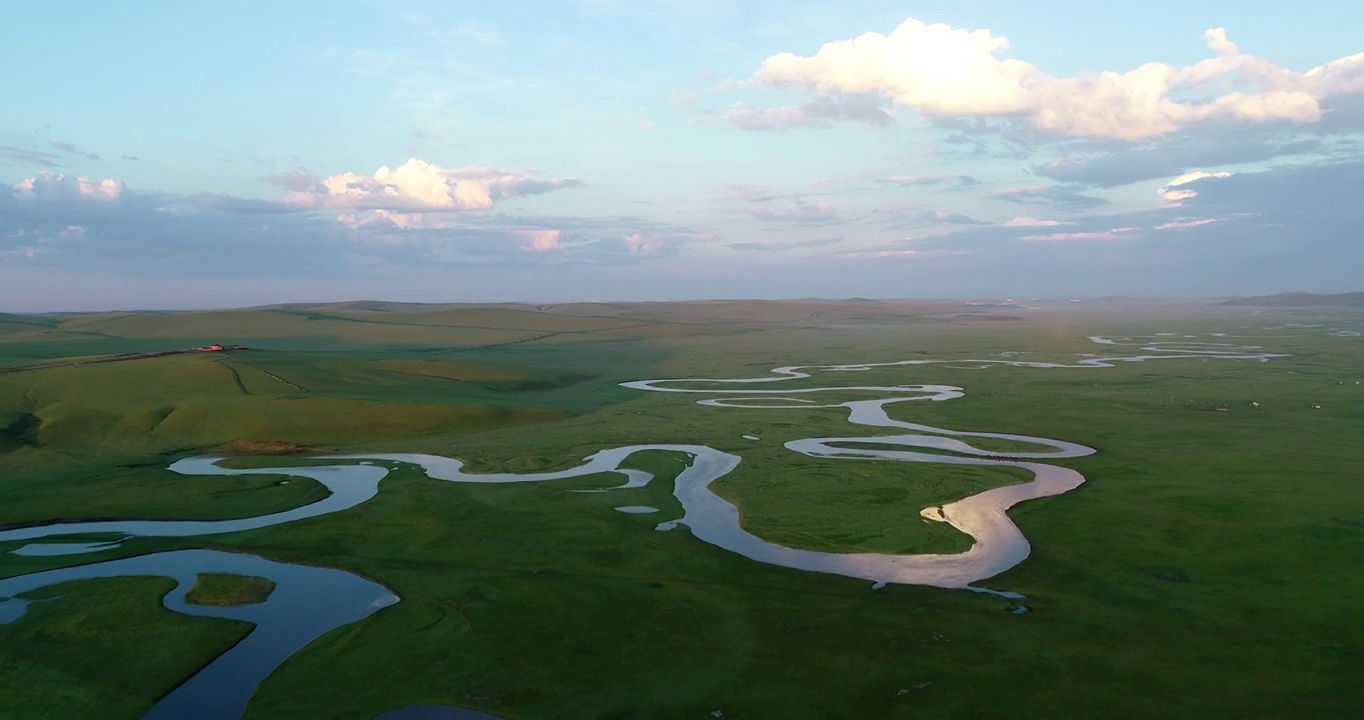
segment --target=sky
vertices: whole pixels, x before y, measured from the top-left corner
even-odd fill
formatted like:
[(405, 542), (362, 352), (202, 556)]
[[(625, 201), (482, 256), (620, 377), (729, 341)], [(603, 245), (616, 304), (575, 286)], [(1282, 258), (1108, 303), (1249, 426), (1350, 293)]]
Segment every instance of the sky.
[(1094, 2), (925, 2), (762, 0), (555, 0), (484, 3), (357, 0), (111, 4), (70, 0), (7, 7), (0, 44), (0, 312), (196, 308), (345, 300), (534, 302), (817, 297), (1214, 297), (1295, 291), (1342, 292), (1364, 289), (1364, 3), (1263, 1), (1149, 2), (1121, 8)]

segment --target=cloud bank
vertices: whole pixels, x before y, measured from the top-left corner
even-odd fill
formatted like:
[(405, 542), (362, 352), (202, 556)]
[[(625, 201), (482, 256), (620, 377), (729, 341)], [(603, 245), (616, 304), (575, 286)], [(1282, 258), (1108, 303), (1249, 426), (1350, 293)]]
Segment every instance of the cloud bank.
[[(870, 32), (851, 39), (827, 43), (811, 56), (779, 53), (764, 60), (752, 79), (768, 86), (810, 93), (818, 107), (836, 107), (845, 98), (877, 98), (932, 116), (951, 118), (1006, 118), (1020, 121), (1038, 130), (1062, 136), (1134, 141), (1197, 126), (1236, 123), (1315, 123), (1323, 118), (1322, 100), (1364, 93), (1364, 53), (1344, 57), (1300, 73), (1241, 51), (1220, 27), (1206, 31), (1203, 40), (1215, 56), (1181, 68), (1153, 61), (1129, 71), (1052, 77), (1025, 61), (1004, 56), (1010, 43), (986, 29), (966, 30), (909, 18), (888, 35)], [(754, 129), (818, 125), (846, 119), (867, 121), (863, 118), (825, 111), (816, 122), (802, 109), (807, 106), (766, 111), (745, 106), (739, 128)], [(1210, 87), (1230, 85), (1231, 89), (1212, 96), (1196, 97)]]
[(497, 200), (545, 193), (564, 188), (582, 186), (582, 181), (573, 179), (541, 179), (535, 171), (511, 171), (482, 167), (443, 168), (416, 158), (411, 158), (402, 165), (392, 169), (383, 165), (371, 176), (347, 173), (321, 178), (295, 172), (275, 177), (278, 183), (294, 190), (283, 199), (286, 204), (303, 209), (337, 208), (400, 211), (438, 211), (483, 210), (492, 208)]
[(76, 198), (84, 198), (107, 201), (117, 200), (124, 191), (123, 183), (113, 179), (94, 181), (87, 177), (67, 175), (53, 172), (43, 172), (12, 185), (11, 190), (16, 200), (27, 203), (58, 203)]
[(26, 268), (57, 267), (81, 271), (100, 269), (151, 277), (184, 272), (199, 274), (208, 266), (216, 278), (323, 272), (338, 277), (379, 267), (501, 266), (508, 268), (571, 263), (622, 265), (675, 254), (688, 244), (710, 240), (709, 235), (689, 227), (625, 217), (518, 216), (492, 210), (493, 200), (545, 192), (579, 182), (541, 179), (533, 174), (475, 168), (448, 170), (415, 159), (394, 170), (383, 168), (371, 178), (348, 173), (325, 178), (300, 170), (275, 175), (268, 179), (289, 191), (282, 201), (209, 193), (184, 194), (134, 192), (119, 181), (46, 171), (12, 184), (0, 184), (0, 263), (22, 263)]

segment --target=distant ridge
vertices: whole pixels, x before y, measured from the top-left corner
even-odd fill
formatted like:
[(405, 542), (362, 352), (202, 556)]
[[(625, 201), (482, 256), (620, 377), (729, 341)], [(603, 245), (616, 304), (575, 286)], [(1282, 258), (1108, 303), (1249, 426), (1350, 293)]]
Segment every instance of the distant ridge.
[(1301, 307), (1364, 307), (1364, 292), (1357, 292), (1334, 294), (1320, 294), (1292, 292), (1273, 295), (1237, 298), (1220, 303), (1226, 305), (1249, 306)]

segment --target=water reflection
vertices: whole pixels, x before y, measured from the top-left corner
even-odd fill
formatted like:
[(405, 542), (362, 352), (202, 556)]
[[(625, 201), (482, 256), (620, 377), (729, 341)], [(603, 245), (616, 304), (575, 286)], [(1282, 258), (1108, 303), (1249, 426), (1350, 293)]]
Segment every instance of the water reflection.
[[(344, 571), (272, 561), (252, 555), (205, 550), (183, 550), (146, 555), (42, 572), (0, 580), (0, 624), (20, 621), (28, 604), (17, 596), (74, 581), (129, 576), (150, 576), (174, 578), (178, 585), (162, 600), (166, 608), (182, 614), (238, 620), (256, 625), (250, 634), (159, 701), (144, 717), (151, 718), (238, 718), (259, 683), (271, 674), (285, 659), (325, 633), (367, 617), (382, 608), (398, 602), (398, 598), (383, 586)], [(200, 573), (219, 573), (261, 577), (273, 581), (276, 586), (265, 602), (238, 607), (199, 606), (186, 602), (186, 595)]]

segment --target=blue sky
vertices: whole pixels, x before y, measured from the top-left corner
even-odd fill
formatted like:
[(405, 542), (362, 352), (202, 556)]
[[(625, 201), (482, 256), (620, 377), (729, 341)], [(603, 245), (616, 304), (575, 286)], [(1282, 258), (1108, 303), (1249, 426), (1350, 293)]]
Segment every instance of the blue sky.
[(399, 2), (194, 3), (178, 9), (76, 2), (31, 3), (9, 9), (0, 34), (0, 92), (8, 101), (0, 120), (0, 311), (127, 307), (176, 308), (355, 298), (449, 301), (664, 299), (709, 297), (1215, 295), (1360, 289), (1364, 112), (1364, 8), (1345, 3), (1151, 2), (1122, 15), (1098, 3), (723, 2), (706, 0), (568, 0), (495, 4)]

